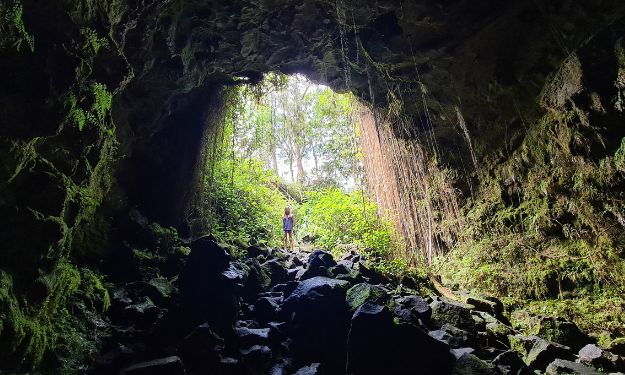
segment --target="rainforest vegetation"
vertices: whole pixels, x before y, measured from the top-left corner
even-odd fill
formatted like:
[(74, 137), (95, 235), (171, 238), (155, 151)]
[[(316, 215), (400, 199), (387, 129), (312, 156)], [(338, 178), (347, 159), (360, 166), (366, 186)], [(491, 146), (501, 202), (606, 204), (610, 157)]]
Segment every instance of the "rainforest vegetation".
[[(201, 0), (0, 0), (0, 361), (0, 374), (371, 374), (604, 374), (625, 372), (625, 5), (622, 0), (487, 1)], [(295, 250), (283, 250), (283, 215), (286, 206), (295, 213)]]

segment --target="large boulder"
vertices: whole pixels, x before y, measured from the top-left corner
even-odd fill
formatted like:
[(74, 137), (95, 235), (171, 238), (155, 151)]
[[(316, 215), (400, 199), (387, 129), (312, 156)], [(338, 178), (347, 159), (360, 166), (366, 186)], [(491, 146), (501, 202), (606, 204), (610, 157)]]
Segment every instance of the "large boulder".
[(185, 375), (185, 369), (179, 357), (173, 356), (164, 358), (156, 359), (151, 361), (138, 363), (121, 370), (120, 375)]
[(272, 350), (268, 346), (260, 345), (253, 345), (255, 346), (239, 350), (242, 357), (244, 366), (249, 370), (245, 373), (255, 374), (253, 373), (260, 374), (266, 373), (270, 369), (273, 357), (274, 356)]
[(333, 258), (331, 254), (322, 250), (315, 250), (309, 255), (308, 262), (308, 268), (313, 268), (324, 267), (328, 269), (337, 265), (336, 261)]
[(347, 338), (348, 320), (348, 311), (345, 301), (345, 297), (349, 282), (317, 276), (300, 282), (284, 301), (282, 308), (285, 315), (289, 319), (287, 333), (293, 339), (290, 348), (297, 365), (303, 365), (320, 362), (327, 366), (327, 371), (331, 373), (337, 373), (345, 368), (345, 360), (344, 356)]
[(454, 365), (453, 371), (453, 375), (499, 375), (498, 371), (496, 370), (494, 366), (482, 360), (473, 354), (465, 353), (458, 359)]
[(191, 252), (184, 269), (179, 278), (181, 298), (180, 297), (181, 311), (180, 323), (184, 326), (193, 327), (204, 322), (209, 323), (212, 328), (219, 332), (226, 330), (231, 327), (236, 318), (239, 307), (239, 293), (242, 283), (246, 277), (246, 270), (230, 263), (230, 256), (226, 250), (209, 237), (203, 237), (191, 243)]
[(434, 324), (441, 326), (447, 323), (454, 326), (467, 331), (473, 331), (476, 324), (471, 314), (471, 306), (458, 302), (450, 300), (444, 297), (441, 297), (434, 300), (430, 305), (432, 310), (431, 319)]
[(454, 358), (447, 345), (434, 339), (413, 325), (404, 323), (395, 324), (392, 313), (386, 306), (370, 302), (366, 302), (358, 307), (352, 316), (348, 342), (348, 372), (358, 375), (377, 374), (408, 374), (417, 371), (434, 374), (450, 374)]
[(266, 345), (269, 340), (270, 328), (259, 328), (257, 329), (245, 327), (238, 327), (234, 329), (237, 339), (237, 343), (242, 347), (251, 347), (255, 345)]
[(293, 375), (316, 375), (321, 374), (320, 369), (320, 364), (318, 363), (313, 363), (313, 364), (306, 366), (303, 367), (297, 370)]
[(345, 281), (332, 279), (325, 277), (316, 277), (299, 282), (292, 292), (287, 296), (284, 302), (286, 307), (292, 307), (301, 303), (312, 302), (325, 299), (336, 299), (336, 297), (342, 297), (344, 302), (346, 291), (349, 285), (349, 283)]
[(394, 313), (400, 318), (406, 321), (415, 323), (419, 322), (423, 323), (427, 323), (430, 321), (432, 310), (429, 304), (421, 297), (414, 295), (410, 295), (399, 298), (395, 300), (394, 308)]
[(198, 371), (209, 371), (213, 370), (219, 365), (220, 357), (220, 353), (224, 348), (224, 340), (219, 336), (213, 332), (208, 324), (202, 324), (194, 329), (192, 332), (181, 341), (178, 347), (178, 355), (181, 357), (188, 369), (192, 369)]
[(533, 346), (524, 359), (529, 368), (533, 370), (544, 371), (548, 365), (556, 359), (574, 360), (574, 353), (567, 347), (556, 343), (541, 339), (535, 341)]
[(261, 297), (255, 302), (253, 306), (254, 318), (258, 320), (261, 323), (266, 323), (276, 319), (278, 316), (280, 308), (281, 297)]
[(287, 270), (283, 263), (275, 259), (271, 259), (262, 264), (261, 266), (269, 276), (270, 280), (270, 285), (274, 285), (285, 282), (287, 277)]
[(625, 370), (625, 361), (620, 357), (593, 344), (588, 344), (579, 351), (578, 357), (580, 362), (605, 371), (610, 371)]
[(266, 290), (271, 284), (271, 275), (269, 267), (262, 267), (257, 258), (249, 258), (245, 260), (244, 264), (248, 269), (248, 276), (243, 289), (243, 298), (247, 300), (255, 301), (258, 294)]
[(593, 342), (593, 340), (579, 329), (576, 324), (561, 317), (541, 317), (539, 321), (539, 327), (537, 335), (549, 341), (555, 342), (570, 347), (573, 351), (578, 351), (585, 345)]
[(593, 368), (583, 364), (561, 359), (556, 359), (546, 367), (545, 375), (561, 375), (565, 374), (588, 375), (599, 375), (604, 374)]
[(309, 255), (306, 267), (302, 270), (298, 271), (296, 277), (300, 280), (305, 280), (314, 277), (321, 276), (325, 277), (329, 277), (333, 276), (329, 270), (333, 267), (337, 265), (330, 253), (320, 250), (315, 250)]
[(530, 375), (534, 373), (526, 366), (518, 352), (512, 350), (508, 350), (498, 355), (493, 359), (492, 364), (498, 367), (499, 371), (505, 374), (526, 375)]
[(389, 300), (388, 292), (382, 287), (365, 283), (360, 283), (352, 287), (347, 291), (346, 300), (350, 310), (352, 313), (365, 302), (370, 302), (384, 304)]

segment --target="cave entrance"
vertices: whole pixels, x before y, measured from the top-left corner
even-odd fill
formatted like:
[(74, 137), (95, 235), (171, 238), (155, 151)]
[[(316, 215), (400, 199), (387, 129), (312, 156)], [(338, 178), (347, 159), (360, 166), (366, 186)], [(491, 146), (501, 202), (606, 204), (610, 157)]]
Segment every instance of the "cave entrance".
[[(269, 72), (257, 85), (241, 84), (226, 89), (224, 112), (219, 125), (210, 128), (205, 140), (205, 163), (201, 175), (193, 229), (195, 236), (211, 233), (220, 241), (240, 245), (244, 248), (250, 245), (285, 247), (292, 246), (294, 250), (327, 249), (338, 255), (349, 250), (363, 251), (367, 249), (381, 255), (397, 242), (389, 221), (381, 216), (377, 205), (369, 198), (365, 182), (359, 111), (362, 105), (351, 93), (337, 93), (328, 87), (316, 84), (299, 74), (287, 75)], [(288, 206), (294, 217), (293, 243), (284, 240), (284, 213)]]

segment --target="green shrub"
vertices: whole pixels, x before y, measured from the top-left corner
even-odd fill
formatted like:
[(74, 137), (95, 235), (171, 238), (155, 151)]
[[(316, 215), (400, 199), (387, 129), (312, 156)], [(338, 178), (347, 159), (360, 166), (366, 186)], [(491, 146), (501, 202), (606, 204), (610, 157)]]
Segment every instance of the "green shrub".
[(377, 213), (377, 206), (372, 202), (360, 191), (347, 194), (337, 188), (331, 188), (321, 191), (311, 191), (307, 193), (306, 200), (300, 209), (302, 218), (302, 231), (301, 236), (309, 236), (319, 246), (335, 252), (340, 252), (341, 245), (356, 245), (359, 249), (368, 251), (372, 257), (385, 257), (393, 246), (393, 233), (391, 223), (387, 220), (380, 218)]
[(280, 244), (282, 233), (282, 219), (284, 207), (290, 204), (285, 197), (278, 189), (277, 185), (278, 177), (271, 172), (264, 170), (261, 163), (253, 159), (248, 160), (224, 158), (216, 162), (212, 176), (206, 176), (205, 199), (204, 204), (207, 212), (210, 232), (220, 241), (245, 245), (254, 244), (276, 246)]

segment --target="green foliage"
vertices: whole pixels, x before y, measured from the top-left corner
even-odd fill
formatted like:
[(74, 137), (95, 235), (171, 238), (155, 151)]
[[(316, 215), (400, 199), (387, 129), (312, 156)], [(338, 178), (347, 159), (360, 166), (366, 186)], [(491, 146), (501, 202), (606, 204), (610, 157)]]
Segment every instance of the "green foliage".
[(257, 244), (278, 245), (282, 234), (281, 219), (284, 208), (289, 203), (277, 187), (278, 178), (272, 173), (263, 169), (261, 163), (252, 159), (248, 160), (223, 158), (216, 163), (214, 167), (213, 175), (207, 177), (205, 182), (206, 199), (203, 204), (208, 205), (210, 231), (219, 241), (242, 244)]
[(622, 295), (625, 282), (625, 261), (622, 256), (625, 243), (625, 234), (622, 229), (624, 202), (623, 197), (625, 154), (622, 140), (613, 155), (592, 150), (606, 149), (598, 134), (581, 111), (550, 112), (529, 132), (520, 148), (506, 161), (489, 174), (480, 174), (481, 186), (473, 201), (464, 208), (469, 223), (467, 236), (473, 240), (461, 242), (446, 258), (440, 258), (435, 266), (448, 282), (463, 288), (481, 290), (487, 293), (507, 298), (511, 306), (534, 312), (541, 306), (543, 315), (564, 315), (572, 318), (596, 335), (620, 334), (616, 328), (620, 321), (614, 312), (620, 309), (608, 308), (603, 315), (591, 307), (593, 303), (602, 304), (619, 298), (604, 296)]
[(19, 51), (24, 42), (28, 45), (29, 49), (34, 53), (34, 37), (27, 31), (23, 21), (23, 7), (20, 0), (15, 0), (11, 1), (7, 1), (6, 4), (0, 4), (0, 49), (2, 49), (9, 45), (11, 45)]
[(377, 206), (366, 197), (362, 192), (358, 191), (348, 194), (337, 188), (330, 188), (325, 190), (308, 192), (307, 197), (301, 208), (302, 224), (302, 235), (312, 238), (315, 244), (332, 251), (340, 252), (341, 245), (355, 245), (362, 250), (366, 250), (371, 256), (382, 257), (387, 255), (393, 245), (392, 225), (386, 220), (380, 218), (377, 213)]
[[(56, 267), (55, 271), (42, 277), (39, 282), (50, 290), (47, 297), (39, 307), (23, 305), (16, 297), (12, 277), (4, 271), (0, 271), (0, 336), (4, 338), (0, 346), (1, 351), (0, 358), (4, 363), (15, 363), (15, 371), (30, 371), (37, 367), (46, 355), (52, 355), (49, 349), (54, 348), (54, 354), (60, 362), (72, 360), (82, 364), (95, 349), (96, 345), (92, 327), (85, 327), (88, 323), (74, 312), (70, 313), (67, 306), (74, 306), (86, 314), (95, 316), (96, 312), (102, 312), (110, 306), (108, 291), (103, 286), (101, 277), (91, 270), (77, 268), (67, 261), (63, 261)], [(65, 373), (77, 373), (78, 369), (75, 367), (66, 369)]]
[(537, 334), (539, 316), (560, 316), (575, 322), (583, 331), (592, 333), (597, 338), (600, 345), (605, 346), (615, 337), (625, 337), (625, 303), (621, 296), (607, 293), (593, 294), (582, 293), (574, 298), (538, 300), (510, 306), (514, 310), (511, 315), (513, 326), (526, 334)]
[(65, 105), (67, 109), (67, 119), (82, 131), (89, 124), (96, 126), (103, 131), (109, 132), (108, 125), (108, 121), (112, 104), (112, 95), (104, 84), (93, 81), (88, 92), (83, 93), (80, 100), (74, 95), (69, 95), (65, 101)]
[(95, 56), (99, 52), (100, 48), (108, 46), (108, 42), (107, 38), (103, 37), (98, 37), (97, 32), (90, 28), (81, 28), (80, 32), (84, 39), (83, 49), (90, 49)]

